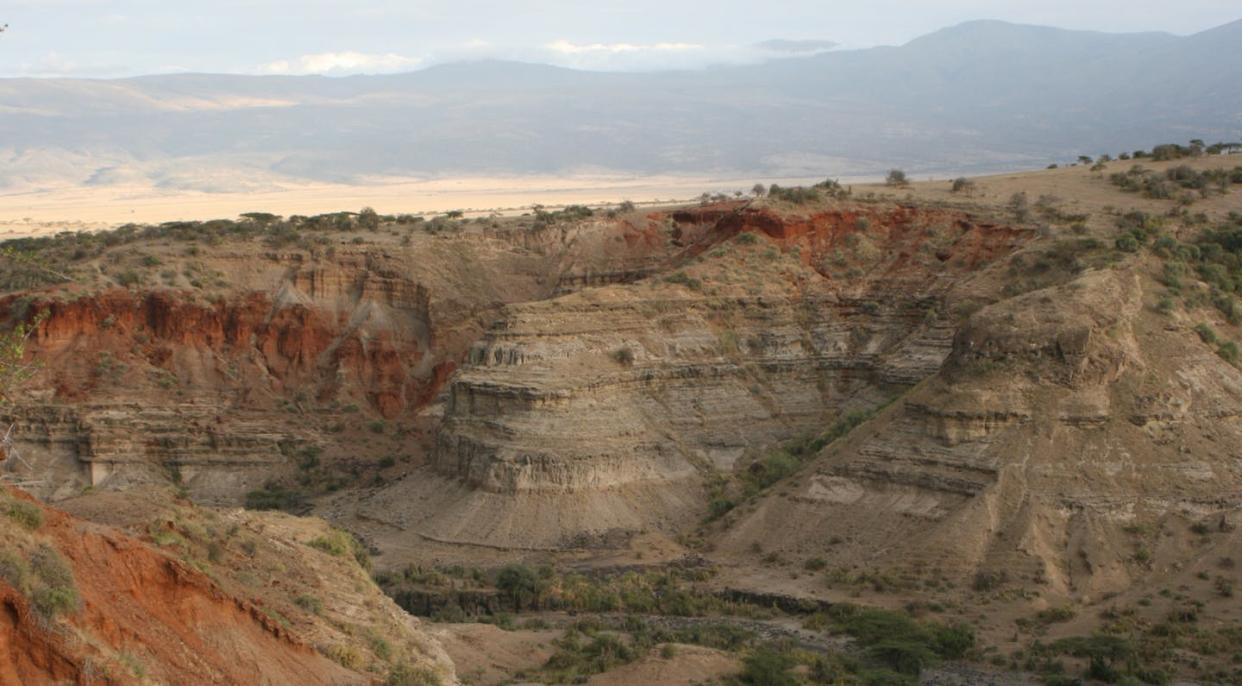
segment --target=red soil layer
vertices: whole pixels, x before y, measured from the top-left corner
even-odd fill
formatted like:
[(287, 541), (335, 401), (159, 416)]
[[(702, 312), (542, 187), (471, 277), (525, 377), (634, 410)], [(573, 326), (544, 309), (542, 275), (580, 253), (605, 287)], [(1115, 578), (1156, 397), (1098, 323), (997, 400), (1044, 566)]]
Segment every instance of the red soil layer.
[(364, 683), (365, 679), (336, 665), (293, 637), (251, 603), (225, 595), (207, 576), (115, 530), (80, 522), (60, 512), (44, 508), (45, 522), (39, 532), (71, 564), (83, 606), (66, 620), (89, 640), (77, 640), (66, 630), (44, 623), (15, 589), (0, 581), (0, 684), (118, 684), (132, 681), (122, 667), (110, 662), (109, 677), (102, 676), (101, 665), (108, 664), (98, 646), (133, 656), (143, 667), (148, 678), (160, 684), (319, 684)]
[(706, 227), (701, 238), (687, 249), (687, 257), (697, 256), (716, 245), (744, 232), (763, 234), (785, 246), (800, 246), (803, 263), (814, 264), (816, 259), (837, 250), (849, 235), (864, 234), (897, 253), (887, 269), (897, 275), (908, 269), (914, 274), (924, 271), (912, 259), (928, 239), (927, 228), (936, 227), (955, 233), (951, 249), (936, 250), (935, 256), (941, 263), (953, 259), (960, 269), (973, 269), (1011, 251), (1016, 243), (1033, 237), (1031, 230), (978, 221), (962, 211), (906, 206), (887, 207), (859, 205), (801, 215), (793, 214), (783, 215), (766, 208), (755, 208), (728, 203), (684, 210), (673, 213), (673, 219), (680, 225)]
[[(268, 294), (253, 292), (208, 303), (180, 291), (135, 292), (115, 289), (70, 300), (36, 299), (27, 306), (27, 313), (46, 312), (48, 317), (37, 329), (31, 343), (32, 356), (47, 366), (58, 401), (79, 401), (90, 395), (102, 382), (96, 368), (102, 353), (121, 361), (133, 357), (171, 373), (192, 386), (215, 390), (241, 385), (253, 389), (262, 384), (275, 393), (310, 392), (323, 401), (333, 399), (344, 384), (353, 386), (387, 419), (417, 410), (437, 393), (446, 376), (439, 367), (424, 379), (413, 372), (426, 353), (409, 332), (394, 330), (353, 331), (345, 316), (301, 304), (275, 306)], [(16, 297), (0, 300), (0, 313), (14, 308)]]

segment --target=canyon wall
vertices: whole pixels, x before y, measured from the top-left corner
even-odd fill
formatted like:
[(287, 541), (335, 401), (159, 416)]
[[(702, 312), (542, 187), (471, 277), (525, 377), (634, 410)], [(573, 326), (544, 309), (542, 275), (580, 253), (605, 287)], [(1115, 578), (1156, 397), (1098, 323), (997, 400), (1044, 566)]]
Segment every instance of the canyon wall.
[[(831, 446), (787, 488), (725, 519), (717, 543), (722, 550), (740, 553), (757, 545), (781, 555), (817, 557), (852, 573), (962, 583), (978, 577), (1087, 598), (1126, 591), (1141, 577), (1202, 562), (1207, 568), (1239, 542), (1235, 529), (1242, 520), (1242, 429), (1242, 375), (1199, 340), (1188, 322), (1173, 323), (1143, 304), (1153, 297), (1136, 271), (1090, 271), (1067, 284), (1025, 294), (982, 309), (959, 331), (944, 369), (840, 444)], [(1229, 535), (1195, 541), (1191, 527)]]
[(511, 305), (469, 353), (453, 380), (431, 467), (373, 497), (366, 514), (435, 539), (504, 546), (550, 548), (583, 545), (620, 531), (676, 530), (704, 513), (704, 483), (751, 457), (791, 439), (817, 434), (846, 409), (873, 406), (937, 371), (952, 346), (954, 289), (974, 271), (1021, 245), (1028, 233), (981, 223), (959, 212), (859, 205), (800, 217), (732, 206), (687, 210), (673, 215), (673, 233), (683, 240), (679, 256), (657, 277), (591, 289), (545, 301)]

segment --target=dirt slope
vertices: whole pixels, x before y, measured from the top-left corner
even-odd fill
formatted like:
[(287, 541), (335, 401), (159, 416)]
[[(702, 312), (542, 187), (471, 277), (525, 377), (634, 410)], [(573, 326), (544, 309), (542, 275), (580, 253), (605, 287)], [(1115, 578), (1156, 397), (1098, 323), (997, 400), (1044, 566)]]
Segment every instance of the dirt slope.
[(247, 600), (226, 594), (208, 576), (116, 530), (78, 520), (41, 506), (14, 490), (4, 498), (39, 509), (43, 524), (33, 533), (6, 528), (3, 547), (9, 558), (51, 549), (67, 563), (77, 598), (62, 619), (46, 619), (10, 581), (0, 581), (4, 608), (0, 630), (0, 681), (17, 684), (86, 683), (133, 683), (146, 679), (153, 683), (202, 684), (368, 684), (368, 678), (329, 661)]

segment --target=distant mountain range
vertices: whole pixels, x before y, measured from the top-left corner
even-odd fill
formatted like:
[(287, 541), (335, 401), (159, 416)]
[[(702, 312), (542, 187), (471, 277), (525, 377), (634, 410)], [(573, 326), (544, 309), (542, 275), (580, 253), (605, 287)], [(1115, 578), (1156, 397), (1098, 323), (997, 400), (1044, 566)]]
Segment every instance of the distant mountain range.
[(897, 47), (829, 51), (746, 66), (647, 73), (586, 72), (533, 64), (494, 61), (448, 64), (402, 75), (338, 77), (181, 74), (116, 80), (2, 79), (0, 88), (0, 186), (12, 191), (52, 185), (140, 182), (168, 187), (237, 190), (289, 178), (348, 181), (383, 175), (568, 173), (587, 170), (811, 176), (878, 174), (893, 166), (915, 173), (1001, 170), (1191, 138), (1237, 140), (1242, 131), (1242, 20), (1185, 38), (1163, 33), (1108, 34), (980, 21), (945, 29)]

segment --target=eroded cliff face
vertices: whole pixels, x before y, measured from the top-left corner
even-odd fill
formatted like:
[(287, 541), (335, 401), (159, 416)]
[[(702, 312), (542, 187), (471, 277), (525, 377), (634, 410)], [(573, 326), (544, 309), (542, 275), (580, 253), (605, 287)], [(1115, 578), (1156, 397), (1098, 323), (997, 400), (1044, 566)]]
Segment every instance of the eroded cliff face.
[[(1087, 599), (1126, 591), (1148, 575), (1193, 568), (1233, 554), (1241, 542), (1233, 531), (1242, 519), (1242, 471), (1236, 457), (1242, 449), (1242, 375), (1198, 339), (1187, 322), (1172, 324), (1143, 303), (1154, 299), (1136, 270), (1090, 271), (1070, 283), (1006, 300), (981, 310), (960, 330), (945, 368), (841, 444), (832, 446), (786, 492), (769, 494), (752, 509), (728, 519), (717, 540), (723, 551), (742, 551), (755, 544), (786, 555), (819, 557), (843, 569), (965, 584), (981, 572), (989, 579)], [(1189, 532), (1192, 525), (1223, 535), (1195, 542)]]
[[(381, 424), (387, 436), (421, 436), (437, 421), (426, 414), (472, 346), (508, 303), (535, 301), (599, 285), (635, 282), (677, 260), (686, 243), (713, 225), (677, 229), (666, 213), (636, 213), (517, 230), (481, 228), (440, 235), (416, 230), (328, 236), (306, 247), (278, 249), (237, 240), (203, 246), (174, 241), (116, 248), (77, 268), (78, 282), (0, 298), (0, 319), (29, 321), (44, 315), (30, 342), (31, 361), (39, 370), (23, 397), (9, 412), (25, 463), (22, 475), (40, 495), (57, 499), (77, 494), (83, 487), (128, 488), (179, 480), (198, 501), (229, 505), (266, 483), (300, 478), (293, 456), (311, 450), (341, 464), (356, 479), (359, 466), (401, 454), (406, 461), (422, 460), (422, 440), (379, 439), (369, 428)], [(117, 287), (118, 275), (141, 273), (141, 286)]]
[(592, 289), (541, 302), (511, 305), (471, 350), (453, 381), (431, 466), (372, 498), (366, 514), (435, 539), (514, 547), (553, 548), (587, 544), (617, 531), (678, 530), (701, 516), (706, 500), (701, 486), (715, 474), (731, 471), (741, 458), (823, 429), (844, 409), (873, 406), (937, 371), (951, 348), (955, 290), (979, 268), (1019, 247), (1028, 232), (978, 222), (960, 212), (857, 204), (799, 217), (734, 205), (686, 210), (672, 216), (677, 253), (668, 258), (658, 277)]
[[(227, 592), (223, 584), (186, 562), (113, 528), (76, 520), (60, 512), (39, 506), (13, 490), (0, 495), (40, 511), (41, 523), (31, 532), (14, 526), (0, 535), (6, 559), (6, 574), (0, 578), (0, 681), (7, 684), (125, 684), (143, 681), (183, 684), (370, 684), (374, 679), (359, 664), (349, 669), (324, 656), (308, 640), (316, 620), (277, 621), (272, 614), (278, 610), (296, 616), (290, 609)], [(292, 537), (283, 541), (272, 531), (261, 546), (284, 545), (288, 573), (302, 573), (311, 557), (318, 568), (331, 570), (336, 582), (356, 581), (333, 560)], [(453, 671), (437, 644), (411, 626), (390, 634), (390, 640), (418, 640), (425, 651), (410, 657), (411, 663), (452, 681)], [(46, 583), (73, 595), (53, 618), (33, 602)], [(224, 580), (242, 572), (242, 568), (216, 567), (211, 572)], [(189, 555), (194, 545), (178, 534), (174, 551)], [(393, 607), (372, 584), (370, 602)], [(305, 555), (289, 555), (299, 547), (307, 549)], [(117, 501), (113, 509), (125, 509), (127, 501)], [(254, 564), (246, 574), (262, 573)]]
[(543, 285), (548, 258), (487, 239), (423, 240), (407, 248), (341, 248), (319, 254), (248, 252), (232, 245), (190, 258), (174, 252), (164, 257), (165, 274), (214, 279), (212, 287), (91, 288), (80, 284), (6, 297), (0, 306), (7, 319), (43, 316), (30, 341), (30, 358), (39, 369), (27, 392), (9, 413), (16, 423), (21, 455), (32, 466), (24, 476), (42, 496), (66, 497), (86, 486), (126, 487), (181, 477), (199, 500), (225, 503), (291, 470), (289, 455), (310, 445), (318, 449), (340, 445), (341, 456), (368, 459), (371, 452), (342, 440), (371, 421), (410, 422), (438, 395), (465, 347), (478, 335), (493, 310), (509, 299), (539, 298), (552, 287)]

